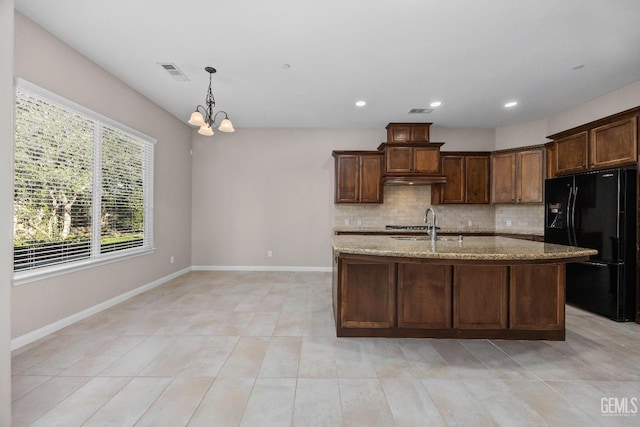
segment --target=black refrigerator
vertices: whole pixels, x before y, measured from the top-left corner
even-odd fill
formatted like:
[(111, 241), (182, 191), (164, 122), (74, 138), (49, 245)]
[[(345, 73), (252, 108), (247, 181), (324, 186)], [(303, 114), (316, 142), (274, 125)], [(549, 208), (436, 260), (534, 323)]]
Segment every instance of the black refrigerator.
[(588, 172), (545, 180), (545, 242), (597, 249), (598, 253), (586, 262), (566, 264), (566, 299), (567, 303), (618, 321), (635, 320), (636, 308), (636, 182), (637, 172), (635, 167)]

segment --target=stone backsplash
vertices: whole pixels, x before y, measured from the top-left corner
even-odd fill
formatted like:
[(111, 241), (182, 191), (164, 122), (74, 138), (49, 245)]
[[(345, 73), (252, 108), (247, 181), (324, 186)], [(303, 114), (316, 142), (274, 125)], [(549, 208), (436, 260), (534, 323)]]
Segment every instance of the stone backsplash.
[[(437, 214), (438, 225), (443, 229), (461, 231), (491, 231), (543, 234), (543, 220), (544, 212), (542, 203), (534, 205), (437, 205), (433, 206)], [(335, 204), (335, 227), (349, 226), (354, 227), (383, 227), (388, 224), (401, 225), (418, 225), (423, 223), (425, 211), (431, 204), (431, 186), (385, 186), (384, 191), (384, 204)]]

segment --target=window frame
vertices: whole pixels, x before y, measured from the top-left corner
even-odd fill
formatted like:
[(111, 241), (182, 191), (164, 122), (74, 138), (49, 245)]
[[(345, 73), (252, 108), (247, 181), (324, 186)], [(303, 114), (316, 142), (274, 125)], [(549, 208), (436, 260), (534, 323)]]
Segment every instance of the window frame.
[[(17, 91), (22, 91), (40, 98), (48, 103), (80, 115), (94, 122), (101, 127), (105, 126), (130, 135), (146, 142), (149, 151), (143, 158), (144, 194), (144, 242), (142, 246), (104, 253), (97, 253), (92, 249), (89, 258), (14, 272), (12, 280), (14, 286), (50, 278), (152, 253), (155, 251), (154, 242), (154, 209), (153, 183), (154, 179), (154, 156), (156, 139), (76, 103), (41, 87), (20, 78), (15, 78), (14, 91), (14, 109), (17, 104)], [(100, 175), (94, 171), (92, 198), (92, 207), (94, 212), (100, 207), (101, 199), (100, 193), (96, 194), (96, 177)], [(102, 149), (102, 141), (97, 145), (94, 135), (93, 154)], [(99, 229), (96, 237), (94, 226), (92, 226), (92, 240), (100, 240)], [(14, 244), (12, 239), (11, 248), (11, 254), (12, 260)], [(96, 242), (91, 242), (93, 247)], [(15, 180), (15, 172), (12, 175)]]

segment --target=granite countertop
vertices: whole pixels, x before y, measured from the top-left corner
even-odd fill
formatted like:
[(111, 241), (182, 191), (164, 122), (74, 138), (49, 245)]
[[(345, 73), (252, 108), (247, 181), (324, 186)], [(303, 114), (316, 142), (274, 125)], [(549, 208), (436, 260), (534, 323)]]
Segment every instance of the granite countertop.
[(336, 254), (353, 254), (379, 256), (461, 260), (547, 260), (577, 258), (582, 258), (597, 254), (597, 250), (493, 236), (466, 236), (461, 243), (455, 236), (447, 237), (432, 243), (429, 237), (399, 237), (367, 235), (336, 235), (332, 237), (333, 248)]

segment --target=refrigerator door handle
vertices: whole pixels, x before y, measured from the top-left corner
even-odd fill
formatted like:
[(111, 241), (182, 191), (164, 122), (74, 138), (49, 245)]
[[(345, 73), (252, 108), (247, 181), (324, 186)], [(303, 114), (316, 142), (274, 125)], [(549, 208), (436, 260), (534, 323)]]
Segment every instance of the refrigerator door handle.
[(578, 186), (576, 185), (574, 190), (573, 193), (573, 200), (571, 210), (571, 226), (570, 226), (572, 234), (573, 240), (573, 245), (577, 246), (576, 228), (575, 219), (575, 209), (578, 190)]
[(572, 227), (571, 218), (572, 217), (571, 212), (571, 199), (573, 191), (573, 187), (569, 187), (569, 192), (566, 207), (567, 205), (567, 210), (566, 214), (567, 218), (567, 228), (568, 240), (570, 246), (572, 243), (572, 238), (571, 231)]
[(608, 264), (600, 262), (590, 261), (586, 261), (578, 263), (588, 265), (599, 267), (607, 267), (611, 264)]

